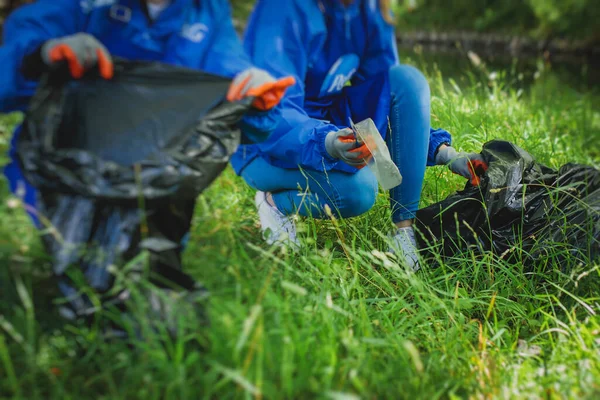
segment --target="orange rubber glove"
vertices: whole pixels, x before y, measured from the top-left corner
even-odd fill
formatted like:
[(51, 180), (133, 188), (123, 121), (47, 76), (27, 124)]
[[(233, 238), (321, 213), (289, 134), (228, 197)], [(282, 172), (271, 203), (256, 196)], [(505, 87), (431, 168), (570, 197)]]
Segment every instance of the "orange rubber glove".
[(256, 68), (249, 68), (236, 76), (227, 94), (227, 100), (231, 102), (240, 100), (247, 97), (255, 97), (252, 106), (260, 111), (267, 111), (272, 109), (280, 102), (284, 95), (287, 88), (295, 84), (295, 79), (291, 76), (277, 80), (264, 70)]
[(361, 169), (366, 166), (372, 157), (371, 152), (365, 143), (358, 141), (352, 130), (350, 128), (346, 128), (339, 131), (328, 133), (325, 139), (325, 148), (327, 152), (332, 158), (339, 159), (347, 164), (356, 168)]
[(101, 77), (108, 80), (112, 78), (114, 74), (114, 68), (111, 56), (105, 46), (92, 36), (85, 33), (79, 33), (74, 35), (47, 41), (42, 47), (41, 52), (42, 58), (46, 65), (55, 68), (66, 63), (73, 78), (78, 79), (82, 78), (87, 71), (97, 66)]
[(458, 152), (453, 148), (449, 146), (444, 146), (438, 150), (436, 157), (436, 165), (447, 165), (450, 170), (454, 173), (462, 176), (468, 179), (474, 187), (480, 185), (480, 176), (484, 175), (488, 168), (488, 166), (481, 155), (476, 153), (472, 153)]

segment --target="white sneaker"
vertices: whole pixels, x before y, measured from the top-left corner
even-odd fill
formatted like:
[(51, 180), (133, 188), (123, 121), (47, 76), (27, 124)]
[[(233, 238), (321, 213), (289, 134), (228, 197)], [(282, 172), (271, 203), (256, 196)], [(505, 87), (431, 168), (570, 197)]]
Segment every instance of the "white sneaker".
[(257, 191), (255, 198), (255, 203), (258, 211), (263, 237), (270, 246), (277, 243), (299, 246), (299, 242), (297, 238), (296, 227), (292, 217), (285, 216), (277, 208), (270, 205), (267, 201), (265, 192)]
[(391, 238), (392, 243), (392, 247), (389, 252), (403, 256), (406, 264), (415, 272), (421, 268), (418, 259), (418, 252), (414, 229), (410, 226), (405, 228), (398, 228), (395, 233)]

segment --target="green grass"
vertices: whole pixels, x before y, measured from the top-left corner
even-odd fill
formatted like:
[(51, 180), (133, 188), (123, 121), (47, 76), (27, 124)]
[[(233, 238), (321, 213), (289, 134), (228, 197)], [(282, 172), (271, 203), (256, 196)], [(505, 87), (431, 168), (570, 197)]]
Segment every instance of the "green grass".
[[(261, 242), (250, 189), (229, 170), (198, 201), (191, 244), (186, 254), (186, 270), (211, 289), (210, 328), (191, 318), (182, 322), (182, 334), (176, 341), (157, 334), (133, 345), (103, 342), (95, 331), (62, 322), (53, 311), (49, 263), (26, 216), (12, 203), (3, 180), (0, 186), (0, 397), (77, 399), (292, 398), (353, 399), (358, 398), (599, 398), (600, 392), (600, 264), (581, 264), (565, 275), (556, 265), (525, 270), (521, 264), (509, 265), (492, 256), (470, 257), (410, 275), (382, 253), (386, 247), (382, 237), (389, 228), (389, 210), (386, 195), (382, 193), (373, 211), (360, 218), (341, 221), (301, 220), (299, 224), (305, 246), (298, 255), (270, 249)], [(503, 75), (490, 82), (484, 70), (473, 70), (456, 81), (444, 81), (436, 68), (427, 68), (432, 85), (434, 125), (453, 131), (458, 148), (477, 151), (485, 141), (500, 138), (515, 142), (553, 168), (571, 160), (599, 166), (600, 115), (597, 95), (576, 93), (550, 74), (545, 72), (527, 91), (518, 90), (519, 81)], [(432, 204), (463, 186), (463, 181), (441, 168), (428, 169), (422, 205)], [(6, 147), (9, 130), (19, 116), (0, 119), (0, 147)]]

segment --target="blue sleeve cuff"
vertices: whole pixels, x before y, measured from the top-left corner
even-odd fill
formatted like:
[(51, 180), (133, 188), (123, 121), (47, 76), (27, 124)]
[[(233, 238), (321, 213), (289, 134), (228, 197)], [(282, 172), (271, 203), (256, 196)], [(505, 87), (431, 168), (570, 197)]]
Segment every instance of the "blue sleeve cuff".
[(333, 130), (330, 129), (317, 129), (315, 136), (317, 143), (317, 148), (321, 156), (323, 157), (326, 169), (332, 168), (339, 160), (336, 159), (330, 156), (326, 149), (325, 144), (325, 139), (328, 134)]
[(427, 166), (435, 166), (435, 156), (438, 149), (442, 144), (452, 145), (452, 138), (450, 133), (445, 130), (441, 129), (431, 129), (430, 133), (430, 137), (428, 153)]
[(267, 140), (276, 127), (281, 117), (281, 110), (280, 106), (278, 106), (269, 111), (265, 111), (253, 110), (246, 114), (239, 125), (243, 135), (243, 143), (261, 143)]

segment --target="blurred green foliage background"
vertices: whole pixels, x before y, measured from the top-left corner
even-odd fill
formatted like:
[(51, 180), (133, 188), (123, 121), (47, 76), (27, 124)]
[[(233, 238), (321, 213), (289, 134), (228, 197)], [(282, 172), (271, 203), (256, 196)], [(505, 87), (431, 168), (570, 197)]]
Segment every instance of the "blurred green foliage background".
[(452, 0), (404, 0), (399, 2), (396, 8), (399, 21), (398, 29), (413, 30), (455, 30), (460, 29), (487, 32), (502, 32), (514, 34), (526, 34), (538, 38), (563, 37), (596, 41), (600, 39), (600, 26), (597, 22), (600, 18), (600, 9), (596, 0)]
[[(440, 31), (465, 30), (529, 35), (541, 39), (555, 37), (563, 37), (593, 41), (600, 41), (600, 7), (597, 0), (445, 0), (394, 0), (399, 29), (407, 31), (422, 30), (436, 30)], [(244, 18), (251, 10), (256, 0), (232, 0), (235, 17)]]

